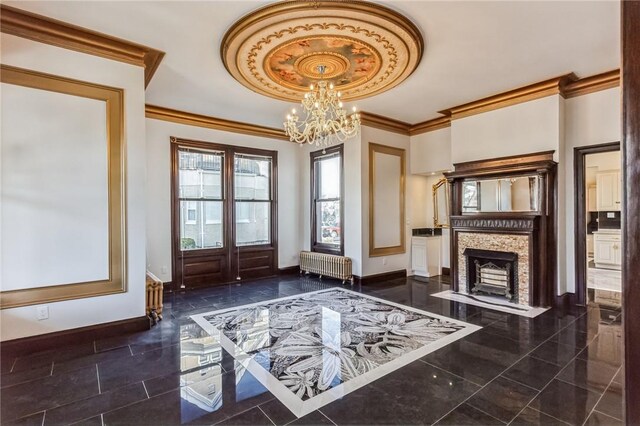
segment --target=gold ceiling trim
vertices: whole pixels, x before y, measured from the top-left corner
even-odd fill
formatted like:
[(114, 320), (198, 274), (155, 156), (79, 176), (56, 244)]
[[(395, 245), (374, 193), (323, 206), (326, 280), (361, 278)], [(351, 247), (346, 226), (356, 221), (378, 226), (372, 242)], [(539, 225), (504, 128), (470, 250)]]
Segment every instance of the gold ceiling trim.
[(285, 134), (283, 130), (269, 127), (229, 120), (208, 116), (147, 104), (145, 107), (145, 117), (148, 118), (205, 128), (268, 138), (286, 140), (290, 140)]
[(565, 98), (570, 98), (616, 87), (620, 86), (620, 70), (618, 69), (596, 75), (571, 82), (565, 86), (563, 94)]
[[(152, 105), (146, 105), (146, 117), (183, 124), (276, 139), (289, 140), (282, 130), (268, 127), (185, 112)], [(364, 111), (360, 113), (362, 125), (399, 134), (412, 136), (450, 127), (453, 118), (448, 115), (413, 124)], [(620, 82), (620, 74), (618, 69), (567, 83), (561, 90), (556, 91), (544, 84), (547, 80), (539, 84), (541, 88), (540, 93), (559, 94), (566, 98), (571, 98), (619, 86)], [(491, 109), (496, 109), (521, 103), (513, 93), (521, 89), (505, 92), (510, 100), (510, 104), (496, 103), (492, 105), (501, 105)], [(486, 100), (491, 98), (500, 99), (500, 94), (478, 101), (484, 108), (488, 107)], [(522, 95), (528, 97), (532, 96), (531, 90), (522, 90)], [(467, 108), (466, 116), (472, 115)], [(524, 87), (530, 89), (536, 84)], [(445, 111), (453, 110), (460, 107), (455, 107)], [(469, 105), (474, 103), (468, 103), (463, 105)], [(543, 91), (542, 87), (547, 87)]]
[(91, 30), (44, 16), (25, 11), (11, 6), (0, 5), (0, 31), (7, 34), (13, 35), (43, 43), (134, 65), (144, 67), (145, 73), (145, 87), (148, 85), (164, 56), (164, 52), (142, 45)]
[(307, 68), (304, 72), (298, 68), (300, 58), (333, 53), (349, 60), (349, 67), (342, 64), (333, 64), (344, 71), (331, 76), (331, 80), (342, 93), (344, 100), (360, 99), (391, 89), (409, 77), (419, 64), (424, 52), (424, 43), (419, 30), (408, 18), (382, 5), (363, 1), (284, 1), (265, 6), (245, 16), (235, 23), (225, 35), (221, 44), (221, 57), (228, 72), (239, 82), (255, 92), (281, 100), (299, 101), (308, 90), (308, 85), (313, 82)]

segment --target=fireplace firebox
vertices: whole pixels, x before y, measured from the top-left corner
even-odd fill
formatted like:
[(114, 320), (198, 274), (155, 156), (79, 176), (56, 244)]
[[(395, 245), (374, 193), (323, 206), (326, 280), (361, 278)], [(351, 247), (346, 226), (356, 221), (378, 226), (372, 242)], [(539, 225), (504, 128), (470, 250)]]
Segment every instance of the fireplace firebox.
[(463, 253), (466, 259), (467, 271), (467, 284), (466, 282), (467, 293), (472, 294), (483, 293), (493, 295), (503, 296), (510, 301), (518, 301), (518, 278), (517, 263), (518, 253), (466, 248)]

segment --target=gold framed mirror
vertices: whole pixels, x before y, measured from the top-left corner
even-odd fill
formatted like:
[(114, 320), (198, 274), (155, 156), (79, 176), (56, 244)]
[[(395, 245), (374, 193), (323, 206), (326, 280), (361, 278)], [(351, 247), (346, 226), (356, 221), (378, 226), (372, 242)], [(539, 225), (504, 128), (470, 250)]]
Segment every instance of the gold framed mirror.
[(432, 186), (432, 191), (434, 210), (434, 227), (439, 228), (449, 228), (449, 185), (446, 178), (442, 178), (437, 183)]

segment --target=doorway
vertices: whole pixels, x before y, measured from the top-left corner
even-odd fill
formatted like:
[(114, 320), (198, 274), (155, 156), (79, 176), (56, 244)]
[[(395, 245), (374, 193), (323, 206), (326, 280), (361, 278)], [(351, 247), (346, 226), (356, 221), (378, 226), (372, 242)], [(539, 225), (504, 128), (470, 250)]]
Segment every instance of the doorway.
[(172, 138), (172, 266), (174, 289), (185, 289), (204, 286), (215, 286), (243, 280), (269, 277), (277, 274), (277, 210), (275, 194), (277, 167), (277, 152)]
[(622, 218), (622, 179), (621, 170), (622, 162), (619, 141), (600, 145), (576, 148), (574, 152), (575, 183), (576, 187), (575, 214), (576, 240), (575, 244), (576, 284), (576, 302), (580, 305), (585, 305), (590, 302), (617, 308), (621, 306), (622, 283), (621, 266), (623, 256), (621, 228)]

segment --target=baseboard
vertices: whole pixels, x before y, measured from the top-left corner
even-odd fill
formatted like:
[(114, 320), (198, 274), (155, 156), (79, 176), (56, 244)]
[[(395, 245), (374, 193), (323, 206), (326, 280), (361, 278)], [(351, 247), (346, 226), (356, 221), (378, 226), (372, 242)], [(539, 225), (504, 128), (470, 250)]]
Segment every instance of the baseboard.
[(279, 275), (288, 275), (299, 274), (300, 270), (300, 269), (299, 265), (294, 265), (296, 266), (285, 267), (278, 270)]
[(441, 275), (451, 276), (450, 275), (450, 268), (448, 267), (442, 267), (441, 270)]
[(173, 283), (172, 281), (168, 281), (163, 283), (163, 292), (166, 293), (170, 293), (174, 291), (173, 287)]
[(16, 339), (0, 342), (0, 351), (3, 357), (8, 355), (15, 356), (51, 349), (64, 345), (71, 345), (89, 341), (111, 337), (124, 334), (148, 330), (150, 329), (150, 319), (146, 316), (134, 318), (61, 331)]
[(554, 307), (558, 309), (569, 309), (574, 306), (577, 306), (577, 295), (574, 293), (568, 293), (568, 292), (561, 295), (556, 296), (555, 300)]
[(357, 283), (366, 285), (373, 284), (385, 281), (402, 278), (406, 278), (407, 274), (406, 268), (401, 270), (393, 271), (377, 274), (372, 275), (364, 276), (363, 277), (354, 275), (354, 279)]

